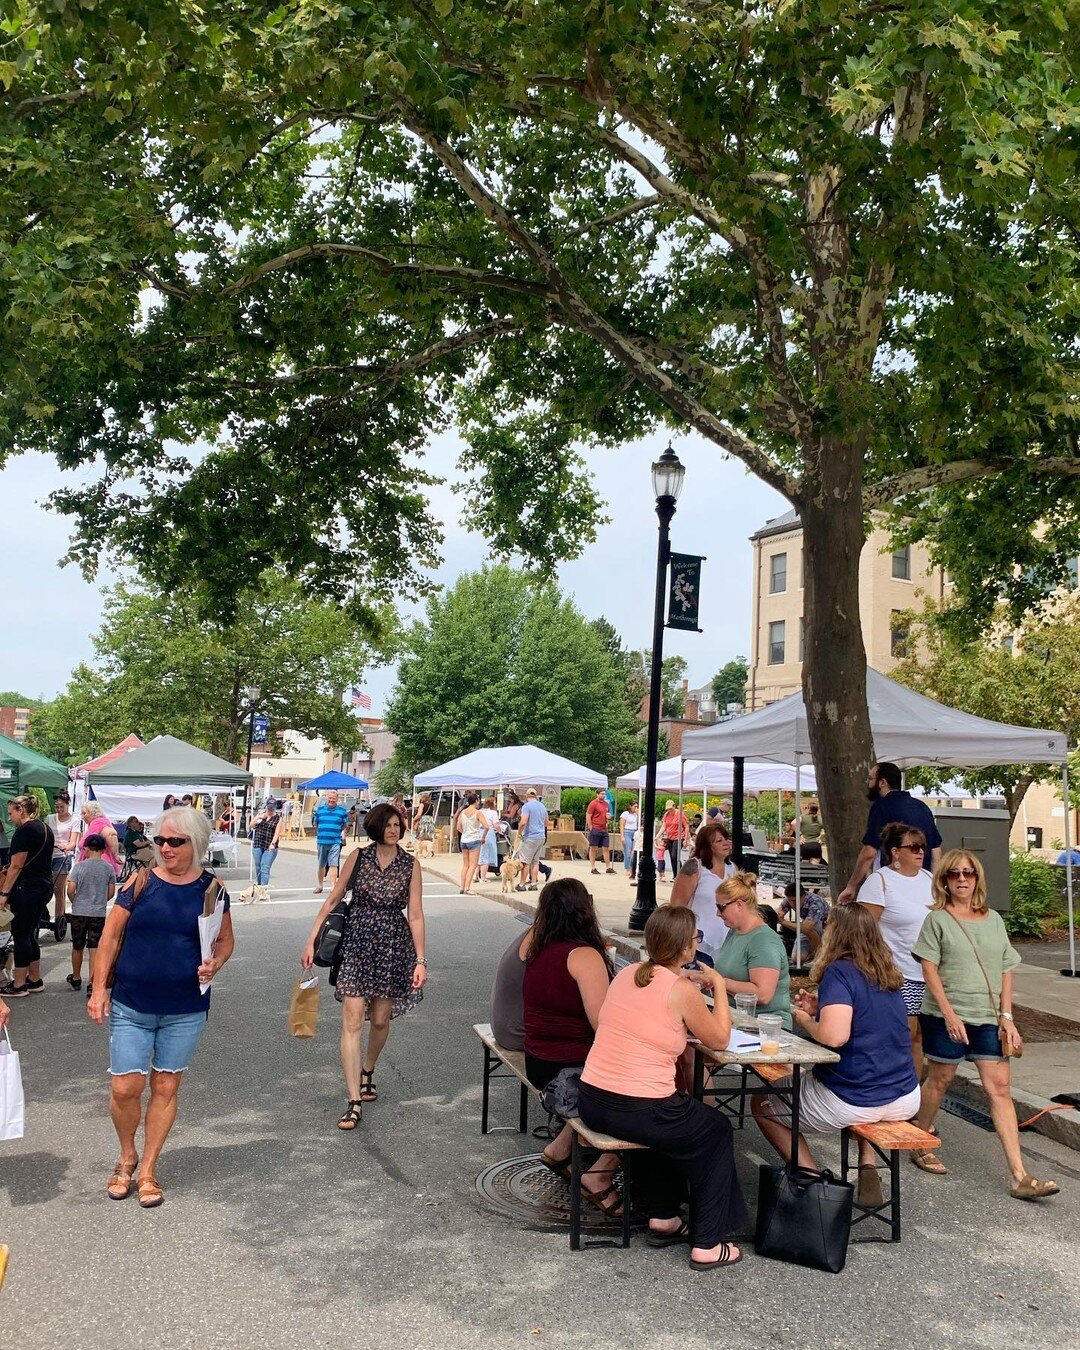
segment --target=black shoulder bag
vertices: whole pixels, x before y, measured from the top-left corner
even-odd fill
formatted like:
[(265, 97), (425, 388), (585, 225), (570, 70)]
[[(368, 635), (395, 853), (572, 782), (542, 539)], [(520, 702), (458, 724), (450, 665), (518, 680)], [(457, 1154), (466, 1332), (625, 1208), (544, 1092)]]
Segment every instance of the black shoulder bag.
[[(331, 969), (330, 984), (336, 984), (337, 967), (339, 965), (346, 918), (350, 902), (343, 897), (329, 912), (324, 919), (315, 938), (313, 960), (314, 965)], [(350, 889), (354, 888), (360, 863), (360, 855), (358, 850), (350, 879)]]
[[(788, 1164), (782, 1166), (765, 1164), (760, 1166), (755, 1248), (759, 1255), (833, 1273), (843, 1271), (849, 1242), (855, 1186), (837, 1180), (830, 1171), (815, 1171)], [(798, 1148), (798, 1141), (793, 1138), (791, 1147)]]

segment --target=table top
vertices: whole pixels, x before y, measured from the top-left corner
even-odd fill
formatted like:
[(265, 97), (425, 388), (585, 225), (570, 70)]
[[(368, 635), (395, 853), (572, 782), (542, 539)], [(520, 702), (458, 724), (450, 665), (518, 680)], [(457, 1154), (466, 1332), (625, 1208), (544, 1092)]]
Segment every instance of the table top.
[[(700, 1044), (695, 1044), (695, 1050), (709, 1063), (720, 1065), (743, 1064), (772, 1064), (776, 1065), (795, 1064), (802, 1066), (838, 1063), (841, 1058), (835, 1051), (796, 1034), (792, 1034), (791, 1045), (782, 1047), (778, 1054), (768, 1055), (761, 1052), (740, 1052), (711, 1050)], [(732, 1025), (748, 1031), (756, 1026), (756, 1018), (749, 1018), (733, 1008), (732, 1013)]]

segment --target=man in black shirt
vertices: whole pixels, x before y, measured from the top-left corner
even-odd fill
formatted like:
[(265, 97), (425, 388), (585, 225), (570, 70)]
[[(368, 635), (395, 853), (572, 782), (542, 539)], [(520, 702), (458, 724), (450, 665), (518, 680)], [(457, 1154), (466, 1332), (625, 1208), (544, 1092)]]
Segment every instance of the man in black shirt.
[(925, 835), (930, 852), (931, 872), (940, 860), (942, 840), (930, 808), (902, 788), (902, 773), (896, 764), (881, 761), (871, 768), (867, 786), (867, 795), (871, 803), (863, 845), (848, 883), (838, 897), (838, 903), (848, 903), (855, 900), (859, 888), (869, 874), (876, 857), (883, 866), (889, 861), (879, 854), (881, 833), (886, 824), (897, 820), (920, 830)]

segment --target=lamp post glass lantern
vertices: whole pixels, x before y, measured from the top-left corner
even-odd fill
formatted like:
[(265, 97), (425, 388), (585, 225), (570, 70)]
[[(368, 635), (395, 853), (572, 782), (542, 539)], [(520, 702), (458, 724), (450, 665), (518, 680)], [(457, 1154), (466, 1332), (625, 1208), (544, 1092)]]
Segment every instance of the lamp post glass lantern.
[(656, 906), (656, 864), (654, 846), (654, 826), (656, 810), (656, 770), (658, 758), (664, 627), (668, 572), (671, 556), (669, 528), (685, 476), (685, 469), (670, 444), (652, 467), (652, 483), (656, 499), (655, 508), (659, 523), (647, 732), (646, 775), (640, 826), (642, 842), (638, 862), (638, 884), (635, 902), (627, 924), (631, 931), (641, 932)]

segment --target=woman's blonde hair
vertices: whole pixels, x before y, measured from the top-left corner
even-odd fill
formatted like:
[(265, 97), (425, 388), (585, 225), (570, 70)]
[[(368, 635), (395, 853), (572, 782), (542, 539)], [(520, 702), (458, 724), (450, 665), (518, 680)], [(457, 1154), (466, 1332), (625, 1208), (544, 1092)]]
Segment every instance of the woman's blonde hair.
[(21, 810), (26, 813), (29, 817), (33, 818), (38, 815), (40, 808), (39, 802), (36, 797), (30, 794), (21, 794), (10, 799), (8, 804)]
[(649, 984), (656, 966), (666, 966), (679, 959), (696, 938), (697, 918), (693, 911), (687, 906), (672, 907), (669, 903), (655, 909), (646, 924), (643, 937), (649, 958), (641, 964), (635, 974), (635, 985), (644, 988)]
[(904, 979), (883, 939), (877, 919), (866, 906), (858, 904), (834, 905), (825, 928), (821, 946), (811, 968), (810, 977), (815, 984), (819, 984), (827, 967), (839, 960), (849, 960), (874, 985), (881, 990), (894, 991), (902, 988)]
[(737, 871), (734, 875), (728, 878), (718, 886), (716, 896), (718, 901), (722, 899), (726, 902), (740, 900), (750, 911), (758, 911), (757, 880), (756, 874), (746, 871)]
[(949, 870), (958, 868), (965, 863), (970, 863), (976, 873), (974, 890), (971, 902), (972, 912), (981, 913), (988, 911), (986, 877), (981, 862), (971, 854), (962, 849), (953, 849), (943, 856), (934, 874), (932, 883), (933, 903), (931, 908), (937, 910), (945, 909), (951, 900), (947, 885), (946, 874)]

